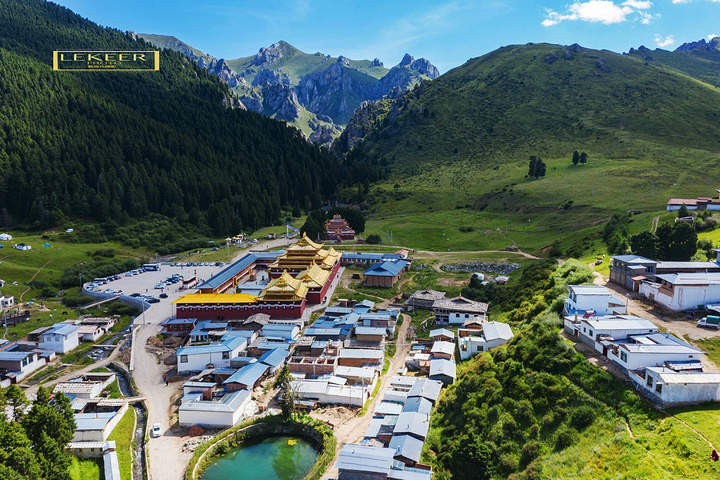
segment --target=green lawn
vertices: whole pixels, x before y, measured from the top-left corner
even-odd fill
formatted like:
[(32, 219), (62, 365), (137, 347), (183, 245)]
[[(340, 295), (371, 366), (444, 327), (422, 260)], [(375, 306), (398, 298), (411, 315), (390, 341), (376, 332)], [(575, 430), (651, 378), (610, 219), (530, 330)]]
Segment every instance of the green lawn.
[(134, 436), (134, 432), (135, 412), (134, 408), (130, 407), (108, 438), (108, 441), (115, 441), (118, 460), (120, 468), (121, 478), (126, 479), (131, 478), (132, 464), (132, 447)]
[(101, 480), (104, 476), (102, 472), (103, 466), (103, 459), (81, 459), (76, 457), (72, 457), (72, 462), (69, 473), (72, 480)]

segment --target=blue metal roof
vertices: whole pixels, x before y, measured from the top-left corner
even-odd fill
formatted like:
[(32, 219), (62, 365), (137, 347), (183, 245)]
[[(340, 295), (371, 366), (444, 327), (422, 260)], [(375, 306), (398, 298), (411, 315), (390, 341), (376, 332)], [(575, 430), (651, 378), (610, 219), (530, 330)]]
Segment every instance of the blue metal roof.
[(33, 354), (33, 352), (13, 351), (0, 351), (0, 361), (20, 361), (24, 360), (28, 356)]
[(232, 351), (247, 343), (247, 338), (243, 337), (229, 337), (221, 342), (217, 342), (207, 345), (192, 345), (178, 349), (177, 355), (199, 354), (208, 353), (228, 351)]
[(226, 282), (231, 279), (241, 271), (256, 262), (258, 258), (255, 254), (248, 254), (226, 268), (203, 283), (197, 288), (202, 289), (217, 289)]
[(396, 450), (380, 447), (374, 447), (362, 445), (347, 444), (341, 449), (336, 463), (336, 467), (341, 475), (343, 471), (353, 471), (367, 473), (378, 473), (387, 475), (392, 465), (392, 460)]
[(402, 412), (411, 412), (420, 413), (426, 415), (430, 414), (432, 407), (432, 402), (424, 397), (412, 397), (407, 399), (403, 407), (402, 408)]
[(393, 277), (399, 274), (410, 262), (403, 260), (397, 260), (395, 261), (386, 261), (379, 264), (376, 264), (367, 269), (364, 273), (364, 275), (377, 276), (384, 276)]
[(289, 352), (287, 350), (276, 348), (277, 349), (270, 350), (264, 353), (258, 360), (259, 363), (263, 363), (267, 365), (272, 367), (276, 367), (284, 363), (287, 357)]
[(408, 435), (395, 435), (390, 439), (389, 448), (397, 450), (396, 456), (401, 456), (419, 463), (423, 445), (423, 441), (412, 436)]
[(79, 326), (65, 323), (60, 323), (53, 325), (52, 329), (45, 332), (41, 335), (46, 335), (50, 334), (67, 336), (76, 331), (80, 328)]
[(236, 383), (246, 385), (251, 389), (254, 388), (255, 382), (263, 376), (269, 367), (263, 363), (257, 362), (244, 366), (223, 382), (224, 384), (231, 383)]

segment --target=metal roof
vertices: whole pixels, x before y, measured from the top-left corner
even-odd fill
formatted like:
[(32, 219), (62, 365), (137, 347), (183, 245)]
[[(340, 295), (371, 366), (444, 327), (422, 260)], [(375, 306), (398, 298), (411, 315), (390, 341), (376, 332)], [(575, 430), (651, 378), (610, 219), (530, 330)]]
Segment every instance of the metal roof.
[(432, 409), (432, 402), (424, 397), (411, 397), (406, 400), (404, 405), (402, 408), (402, 412), (410, 412), (419, 413), (425, 415), (429, 415)]
[(432, 476), (432, 471), (415, 468), (411, 468), (399, 469), (393, 468), (388, 475), (388, 480), (431, 480)]
[(439, 328), (441, 329), (435, 329), (430, 331), (430, 337), (443, 336), (448, 336), (446, 337), (454, 338), (455, 336), (454, 332), (451, 331), (443, 328)]
[(367, 473), (377, 473), (387, 475), (390, 471), (395, 453), (394, 449), (351, 444), (345, 444), (341, 450), (336, 461), (336, 467), (341, 474), (343, 470)]
[(211, 353), (217, 352), (232, 351), (243, 347), (243, 345), (247, 344), (247, 339), (244, 337), (239, 337), (233, 336), (225, 339), (225, 340), (207, 345), (192, 345), (178, 349), (177, 354), (178, 356), (183, 355), (191, 355)]
[(382, 401), (375, 409), (375, 415), (399, 415), (403, 410), (403, 404), (396, 402)]
[(396, 456), (401, 456), (419, 463), (421, 455), (423, 445), (423, 441), (410, 435), (393, 435), (388, 446), (392, 449), (396, 450)]
[(373, 265), (363, 273), (366, 276), (379, 276), (394, 277), (401, 273), (402, 271), (411, 262), (404, 260), (396, 260), (392, 261), (385, 261), (381, 263)]
[(51, 329), (46, 332), (42, 334), (43, 336), (52, 334), (57, 335), (67, 336), (78, 331), (80, 327), (72, 324), (63, 323), (59, 323), (54, 325)]
[(696, 261), (698, 262), (689, 261), (685, 262), (681, 261), (662, 261), (657, 263), (657, 269), (718, 269), (720, 266), (717, 262), (707, 261)]
[(448, 376), (452, 378), (456, 378), (456, 365), (454, 361), (442, 358), (436, 358), (430, 360), (430, 368), (429, 377), (437, 376), (439, 375)]
[(278, 348), (265, 352), (258, 360), (258, 363), (263, 363), (267, 365), (272, 367), (276, 367), (284, 363), (288, 355), (289, 351), (284, 349)]
[(618, 260), (624, 263), (651, 264), (657, 264), (658, 262), (647, 258), (636, 255), (621, 255), (613, 256), (612, 259)]
[(338, 366), (335, 371), (335, 375), (346, 378), (359, 378), (364, 380), (369, 383), (375, 377), (376, 371), (375, 369), (368, 367), (360, 367)]
[(580, 323), (586, 323), (591, 327), (595, 329), (606, 330), (650, 330), (657, 331), (657, 328), (651, 321), (637, 317), (633, 318), (629, 318), (609, 316), (586, 319), (582, 319)]
[(445, 309), (451, 311), (461, 312), (478, 313), (486, 314), (489, 305), (486, 303), (474, 301), (460, 296), (448, 299), (443, 299), (435, 300), (433, 304), (433, 309)]
[(76, 423), (76, 431), (82, 431), (103, 430), (116, 414), (116, 412), (103, 412), (99, 413), (78, 413), (73, 415)]
[(235, 277), (239, 272), (255, 263), (259, 257), (253, 254), (248, 254), (243, 257), (198, 286), (199, 289), (217, 289), (225, 283)]
[(409, 391), (407, 396), (408, 398), (417, 396), (421, 396), (435, 402), (439, 397), (442, 387), (442, 382), (425, 378), (418, 378)]
[(443, 354), (451, 355), (454, 353), (455, 347), (454, 343), (445, 341), (437, 341), (433, 343), (431, 353), (436, 354), (438, 353)]
[(341, 349), (339, 353), (339, 358), (350, 358), (367, 359), (382, 360), (384, 357), (384, 351), (377, 349), (354, 349), (348, 348), (346, 349)]
[(387, 329), (384, 327), (376, 327), (360, 326), (356, 326), (355, 329), (355, 335), (378, 335), (385, 336)]
[(646, 370), (657, 374), (662, 382), (668, 384), (720, 384), (720, 373), (698, 372), (685, 372), (681, 373), (662, 367), (647, 367)]
[(483, 324), (483, 334), (486, 340), (491, 341), (489, 340), (502, 339), (507, 340), (512, 339), (514, 335), (511, 328), (508, 324), (501, 322), (491, 321)]
[(34, 352), (28, 351), (9, 351), (11, 352), (4, 351), (0, 351), (0, 361), (22, 361), (30, 355), (34, 355)]
[(603, 286), (591, 285), (568, 285), (568, 289), (573, 291), (577, 294), (584, 295), (610, 295), (613, 293)]
[(711, 272), (707, 273), (686, 273), (664, 274), (656, 275), (656, 278), (663, 280), (673, 285), (715, 285), (720, 284), (720, 272)]
[(428, 415), (415, 412), (403, 412), (398, 417), (397, 423), (393, 431), (393, 435), (404, 434), (411, 434), (424, 439), (427, 435), (429, 427), (429, 417)]
[(259, 362), (255, 362), (244, 366), (237, 371), (222, 383), (224, 384), (235, 383), (245, 385), (252, 389), (257, 381), (259, 379), (264, 375), (268, 368), (268, 365)]
[(241, 389), (224, 395), (219, 401), (213, 400), (202, 400), (202, 394), (196, 396), (186, 395), (185, 398), (190, 397), (189, 401), (184, 401), (180, 407), (180, 410), (208, 411), (215, 412), (235, 412), (247, 399), (250, 395), (250, 391), (246, 389)]

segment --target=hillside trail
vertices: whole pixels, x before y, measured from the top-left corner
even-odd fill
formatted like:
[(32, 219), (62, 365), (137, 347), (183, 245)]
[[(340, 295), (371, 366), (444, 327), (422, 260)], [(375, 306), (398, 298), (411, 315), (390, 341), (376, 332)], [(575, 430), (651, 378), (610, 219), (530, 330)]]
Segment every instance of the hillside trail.
[(410, 343), (407, 339), (408, 329), (413, 320), (407, 315), (401, 314), (404, 321), (398, 330), (395, 354), (390, 361), (390, 365), (386, 373), (379, 379), (380, 387), (377, 394), (367, 407), (366, 413), (362, 416), (354, 416), (335, 426), (334, 431), (338, 446), (335, 457), (331, 463), (331, 465), (325, 473), (323, 478), (337, 478), (338, 473), (335, 464), (342, 446), (349, 443), (353, 444), (361, 442), (368, 427), (373, 417), (373, 413), (378, 404), (382, 401), (384, 391), (387, 387), (391, 377), (395, 375), (398, 369), (404, 366), (405, 359), (410, 349)]
[[(39, 274), (42, 269), (49, 264), (52, 259), (50, 259), (41, 267), (35, 273), (28, 282), (29, 283), (33, 281), (35, 277)], [(20, 294), (19, 301), (21, 302), (25, 293), (27, 293), (31, 288), (29, 285), (28, 288)]]
[(404, 249), (414, 253), (419, 253), (429, 255), (445, 255), (472, 254), (497, 253), (501, 253), (515, 255), (520, 255), (526, 258), (533, 259), (537, 259), (541, 258), (519, 250), (514, 251), (502, 250), (487, 250), (465, 251), (459, 251), (443, 252), (414, 249), (410, 247), (398, 245), (381, 245), (390, 248)]
[(654, 217), (651, 223), (651, 227), (650, 230), (652, 233), (656, 233), (656, 229), (657, 230), (660, 217), (661, 216), (657, 216), (655, 217)]

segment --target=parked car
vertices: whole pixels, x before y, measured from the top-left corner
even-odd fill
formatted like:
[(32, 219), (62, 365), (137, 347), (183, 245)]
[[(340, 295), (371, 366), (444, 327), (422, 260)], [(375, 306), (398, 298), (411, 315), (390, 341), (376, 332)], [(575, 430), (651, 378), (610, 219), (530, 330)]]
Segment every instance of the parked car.
[(136, 298), (141, 296), (141, 294), (139, 293), (134, 293), (129, 296), (134, 297)]
[(161, 293), (159, 296), (161, 299), (168, 298), (168, 295), (165, 293)]
[(151, 435), (155, 438), (160, 437), (162, 434), (162, 428), (160, 423), (155, 423), (152, 428)]

